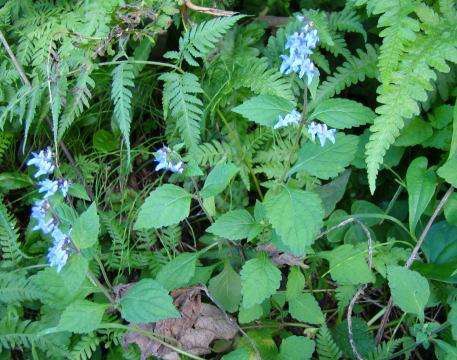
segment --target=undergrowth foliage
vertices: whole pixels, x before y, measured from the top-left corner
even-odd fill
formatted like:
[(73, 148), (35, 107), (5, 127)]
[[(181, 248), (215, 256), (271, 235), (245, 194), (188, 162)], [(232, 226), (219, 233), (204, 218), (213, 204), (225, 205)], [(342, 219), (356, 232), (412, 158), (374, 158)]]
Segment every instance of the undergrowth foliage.
[(369, 0), (307, 1), (271, 0), (266, 7), (254, 1), (197, 2), (168, 0), (122, 1), (32, 1), (0, 0), (0, 162), (0, 359), (8, 359), (280, 359), (457, 359), (457, 195), (453, 192), (457, 184), (457, 4), (451, 0)]

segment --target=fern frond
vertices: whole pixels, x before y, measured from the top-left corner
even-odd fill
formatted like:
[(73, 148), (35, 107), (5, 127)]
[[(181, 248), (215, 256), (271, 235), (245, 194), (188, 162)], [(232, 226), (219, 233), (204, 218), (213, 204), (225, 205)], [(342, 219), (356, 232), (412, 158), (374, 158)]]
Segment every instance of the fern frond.
[(167, 118), (169, 112), (175, 120), (177, 127), (184, 142), (189, 149), (197, 145), (200, 141), (200, 130), (203, 112), (202, 108), (203, 104), (201, 100), (196, 95), (203, 92), (198, 79), (194, 74), (188, 73), (181, 74), (175, 73), (163, 73), (159, 79), (164, 81), (163, 99), (164, 117)]
[(336, 289), (335, 293), (335, 297), (337, 301), (338, 307), (338, 313), (340, 317), (341, 317), (345, 310), (346, 306), (347, 306), (354, 295), (357, 289), (355, 286), (351, 285), (344, 285), (342, 286), (338, 286)]
[(195, 161), (198, 165), (211, 167), (215, 165), (223, 159), (230, 159), (231, 155), (231, 146), (227, 143), (222, 143), (215, 140), (211, 142), (203, 143), (191, 149), (185, 159), (187, 161), (191, 160)]
[(369, 360), (389, 360), (397, 347), (402, 343), (403, 339), (393, 339), (391, 340), (380, 344), (372, 351), (366, 355), (366, 359)]
[(294, 97), (291, 87), (290, 81), (282, 76), (282, 74), (276, 69), (270, 68), (266, 58), (260, 58), (248, 57), (246, 58), (242, 58), (243, 64), (239, 64), (240, 71), (236, 75), (236, 79), (234, 79), (234, 88), (237, 89), (241, 87), (250, 88), (255, 94), (266, 94), (275, 95), (293, 101)]
[(19, 233), (18, 233), (16, 220), (13, 215), (9, 213), (5, 205), (0, 201), (0, 247), (2, 254), (3, 260), (9, 261), (14, 264), (18, 264), (21, 260), (28, 257), (21, 251), (19, 243)]
[(176, 59), (181, 63), (184, 59), (190, 66), (197, 66), (199, 65), (195, 58), (204, 58), (212, 51), (224, 35), (243, 15), (237, 15), (235, 16), (215, 18), (211, 20), (203, 22), (190, 28), (179, 40), (179, 53), (173, 52), (169, 52), (165, 55), (166, 57)]
[(353, 32), (358, 33), (362, 35), (365, 41), (367, 40), (367, 35), (365, 30), (361, 22), (360, 16), (350, 7), (346, 7), (341, 11), (337, 12), (333, 12), (329, 14), (329, 25), (332, 29), (336, 31), (347, 32)]
[(82, 336), (78, 341), (73, 347), (70, 354), (70, 359), (75, 360), (86, 360), (91, 359), (93, 353), (95, 352), (101, 341), (101, 340), (97, 335), (93, 333), (89, 333)]
[(320, 360), (337, 360), (342, 357), (342, 353), (336, 344), (329, 330), (325, 324), (319, 330), (317, 337), (317, 352)]
[(111, 97), (114, 104), (114, 119), (121, 132), (128, 153), (128, 157), (130, 160), (130, 127), (132, 114), (131, 113), (131, 107), (132, 89), (134, 85), (134, 73), (133, 64), (126, 62), (122, 62), (115, 67), (112, 73), (112, 80)]
[(357, 56), (352, 55), (340, 66), (336, 69), (332, 76), (330, 76), (318, 87), (316, 96), (309, 105), (310, 111), (321, 101), (338, 94), (346, 88), (352, 85), (365, 80), (367, 78), (374, 78), (377, 73), (377, 52), (375, 48), (368, 44), (366, 45), (366, 53), (359, 49), (357, 49)]
[(13, 137), (12, 134), (5, 132), (0, 132), (0, 161), (2, 160), (7, 150), (11, 144), (12, 142)]
[(16, 272), (8, 273), (0, 273), (0, 303), (17, 303), (23, 301), (27, 301), (31, 300), (38, 299), (40, 295), (38, 289), (22, 274)]
[(419, 102), (426, 101), (428, 97), (427, 92), (433, 89), (431, 82), (436, 79), (435, 71), (444, 72), (451, 71), (446, 61), (457, 63), (457, 30), (454, 22), (443, 17), (440, 21), (432, 26), (428, 24), (426, 33), (417, 35), (416, 40), (408, 46), (397, 71), (390, 76), (391, 82), (383, 83), (378, 89), (378, 101), (381, 105), (375, 110), (379, 114), (370, 129), (371, 133), (370, 139), (366, 147), (366, 159), (369, 183), (371, 192), (374, 192), (376, 185), (376, 178), (386, 152), (399, 135), (405, 120), (410, 118), (420, 113)]
[(60, 122), (59, 123), (58, 136), (58, 140), (61, 140), (65, 132), (73, 123), (78, 116), (80, 116), (84, 109), (85, 108), (89, 107), (89, 101), (92, 95), (90, 89), (94, 87), (95, 83), (90, 76), (91, 71), (89, 67), (85, 67), (78, 76), (76, 80), (76, 84), (71, 91), (71, 98), (67, 106), (66, 106)]

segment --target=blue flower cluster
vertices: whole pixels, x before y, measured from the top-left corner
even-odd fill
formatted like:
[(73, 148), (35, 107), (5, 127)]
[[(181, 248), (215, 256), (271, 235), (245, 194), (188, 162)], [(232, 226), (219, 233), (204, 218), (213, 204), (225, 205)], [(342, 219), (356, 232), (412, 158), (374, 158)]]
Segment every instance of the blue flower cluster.
[(184, 170), (184, 166), (183, 161), (179, 160), (177, 154), (168, 147), (164, 146), (160, 149), (154, 153), (155, 160), (154, 161), (158, 163), (155, 168), (156, 171), (163, 169), (171, 171), (175, 173), (182, 173)]
[[(313, 22), (307, 22), (303, 27), (300, 32), (296, 32), (289, 36), (284, 48), (289, 49), (289, 55), (281, 55), (282, 65), (281, 63), (280, 71), (285, 74), (296, 73), (301, 78), (306, 75), (308, 85), (310, 85), (315, 75), (318, 76), (319, 72), (313, 63), (310, 59), (310, 56), (315, 48), (319, 39), (317, 31), (313, 26)], [(299, 17), (299, 20), (305, 21), (303, 17)]]
[[(60, 192), (64, 198), (67, 196), (70, 183), (64, 179), (53, 180), (46, 178), (38, 182), (38, 192), (43, 195), (41, 199), (37, 200), (32, 207), (31, 217), (36, 223), (32, 230), (36, 231), (40, 230), (45, 234), (51, 236), (53, 243), (48, 252), (47, 257), (49, 265), (56, 268), (59, 273), (68, 260), (71, 242), (69, 235), (64, 233), (59, 227), (59, 220), (56, 215), (52, 213), (52, 197), (56, 194)], [(37, 153), (32, 153), (32, 157), (27, 163), (27, 165), (36, 167), (35, 178), (52, 175), (55, 169), (54, 158), (51, 148), (47, 148)]]
[(335, 139), (336, 131), (335, 129), (328, 129), (326, 124), (317, 123), (315, 122), (311, 122), (308, 127), (308, 133), (314, 143), (316, 136), (317, 136), (319, 140), (322, 147), (325, 145), (326, 140), (328, 140), (333, 143), (335, 143)]
[(301, 119), (301, 114), (295, 109), (289, 113), (284, 116), (279, 116), (278, 121), (274, 126), (274, 130), (279, 128), (288, 126), (292, 124), (296, 125), (300, 123)]

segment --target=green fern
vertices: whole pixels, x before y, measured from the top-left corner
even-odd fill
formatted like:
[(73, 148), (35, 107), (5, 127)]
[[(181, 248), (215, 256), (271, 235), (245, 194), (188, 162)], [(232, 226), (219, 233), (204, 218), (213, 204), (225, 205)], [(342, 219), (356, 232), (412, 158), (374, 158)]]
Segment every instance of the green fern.
[(200, 131), (203, 112), (202, 108), (203, 104), (201, 100), (196, 95), (203, 92), (198, 79), (194, 74), (188, 73), (181, 74), (169, 72), (161, 75), (159, 79), (164, 81), (163, 99), (164, 117), (167, 118), (169, 112), (176, 122), (176, 125), (184, 142), (189, 149), (197, 145), (200, 141)]
[(376, 349), (375, 349), (366, 355), (366, 359), (369, 360), (389, 360), (397, 347), (403, 342), (403, 339), (393, 339), (393, 340), (379, 344)]
[(365, 41), (367, 40), (367, 35), (365, 30), (361, 22), (360, 16), (349, 6), (347, 6), (341, 11), (337, 12), (333, 12), (329, 14), (329, 27), (335, 31), (348, 32), (353, 32), (358, 33), (362, 35)]
[(185, 158), (186, 161), (194, 160), (198, 165), (212, 167), (223, 159), (231, 159), (231, 149), (229, 143), (222, 143), (214, 140), (211, 142), (203, 143), (193, 148), (188, 154)]
[[(62, 139), (65, 132), (73, 123), (77, 117), (81, 115), (81, 114), (86, 106), (86, 109), (89, 105), (89, 101), (92, 95), (90, 89), (94, 87), (95, 83), (90, 76), (91, 71), (89, 67), (84, 67), (84, 68), (76, 79), (76, 83), (71, 92), (71, 97), (69, 102), (65, 109), (59, 124), (58, 136), (58, 140)], [(114, 82), (113, 85), (114, 88)]]
[(179, 40), (179, 52), (169, 52), (165, 54), (165, 57), (175, 59), (181, 62), (184, 60), (191, 66), (197, 66), (199, 65), (195, 58), (204, 58), (211, 52), (224, 35), (243, 15), (235, 15), (237, 16), (215, 18), (211, 20), (203, 22), (190, 28)]
[(381, 105), (375, 110), (379, 115), (372, 126), (370, 139), (366, 147), (368, 177), (371, 193), (375, 190), (377, 176), (387, 150), (399, 135), (405, 120), (419, 114), (420, 110), (419, 103), (427, 100), (428, 96), (427, 92), (433, 89), (431, 82), (437, 79), (435, 71), (444, 72), (451, 71), (446, 61), (457, 62), (457, 29), (455, 25), (457, 15), (455, 11), (440, 15), (436, 14), (433, 9), (424, 5), (416, 9), (417, 14), (422, 21), (424, 32), (416, 35), (415, 41), (410, 43), (405, 47), (398, 66), (398, 70), (391, 74), (383, 74), (384, 81), (378, 89), (378, 101)]
[(112, 79), (111, 97), (114, 104), (114, 110), (113, 117), (115, 122), (119, 128), (123, 137), (127, 150), (129, 160), (130, 158), (130, 127), (132, 114), (131, 111), (131, 107), (132, 89), (134, 85), (134, 72), (133, 65), (128, 62), (122, 62), (115, 67), (112, 73)]
[(4, 261), (8, 261), (14, 264), (18, 264), (21, 260), (29, 257), (24, 254), (20, 248), (19, 241), (19, 237), (16, 220), (8, 211), (5, 205), (0, 201), (0, 248), (2, 252), (2, 257)]
[(337, 360), (342, 357), (342, 353), (334, 341), (332, 336), (329, 330), (325, 324), (319, 330), (317, 337), (317, 351), (320, 360)]
[(24, 275), (17, 272), (5, 273), (0, 272), (0, 303), (10, 303), (14, 304), (23, 301), (27, 301), (31, 300), (38, 299), (40, 295), (38, 290)]
[(70, 359), (75, 360), (86, 360), (91, 359), (93, 353), (95, 352), (101, 341), (101, 340), (97, 335), (93, 333), (88, 333), (90, 334), (83, 335), (73, 347), (70, 354)]

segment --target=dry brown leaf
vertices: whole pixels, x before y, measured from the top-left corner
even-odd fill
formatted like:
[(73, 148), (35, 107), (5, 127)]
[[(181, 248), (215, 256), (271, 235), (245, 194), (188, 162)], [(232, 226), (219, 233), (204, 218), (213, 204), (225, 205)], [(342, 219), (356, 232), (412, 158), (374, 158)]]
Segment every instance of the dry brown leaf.
[[(172, 345), (176, 346), (187, 352), (197, 355), (202, 355), (211, 353), (210, 345), (213, 341), (218, 339), (231, 340), (236, 336), (238, 329), (236, 322), (215, 306), (201, 301), (201, 293), (202, 289), (197, 286), (189, 288), (175, 290), (171, 294), (174, 299), (174, 304), (181, 313), (181, 318), (165, 320), (140, 326), (143, 329), (154, 332), (157, 337), (168, 339), (173, 341)], [(167, 360), (175, 360), (179, 359), (179, 354), (162, 344), (138, 333), (132, 332), (124, 335), (123, 342), (125, 347), (129, 344), (136, 343), (140, 348), (142, 360), (152, 356)]]
[(303, 258), (294, 255), (289, 253), (283, 252), (277, 249), (274, 245), (269, 243), (270, 244), (262, 244), (257, 246), (257, 250), (266, 252), (274, 263), (281, 266), (284, 265), (294, 266), (298, 266), (304, 268), (309, 267), (303, 263)]

